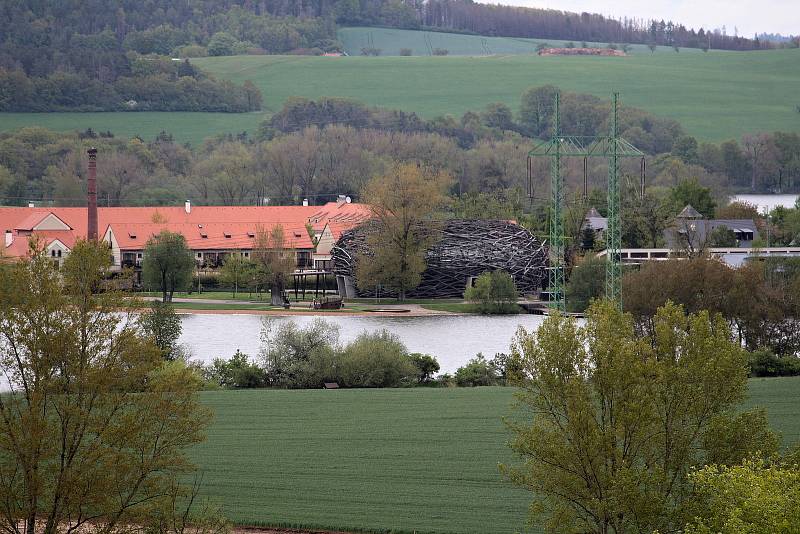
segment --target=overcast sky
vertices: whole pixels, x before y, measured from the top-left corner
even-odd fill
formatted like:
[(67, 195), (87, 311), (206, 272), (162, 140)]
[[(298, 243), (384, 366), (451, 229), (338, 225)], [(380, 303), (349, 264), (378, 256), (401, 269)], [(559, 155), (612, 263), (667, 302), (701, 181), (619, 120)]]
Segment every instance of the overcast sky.
[(726, 27), (728, 35), (732, 35), (736, 26), (740, 34), (751, 38), (756, 32), (781, 33), (785, 35), (800, 35), (800, 0), (607, 0), (603, 1), (591, 0), (478, 0), (484, 3), (495, 3), (556, 9), (566, 11), (599, 13), (617, 18), (625, 16), (639, 18), (672, 20), (697, 29), (702, 26), (707, 29)]

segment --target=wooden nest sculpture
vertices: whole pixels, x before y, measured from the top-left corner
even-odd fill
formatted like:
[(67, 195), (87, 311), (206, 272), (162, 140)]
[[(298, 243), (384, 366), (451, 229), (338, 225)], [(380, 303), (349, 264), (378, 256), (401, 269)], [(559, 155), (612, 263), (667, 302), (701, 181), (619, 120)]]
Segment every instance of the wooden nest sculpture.
[[(488, 271), (503, 270), (511, 275), (520, 294), (534, 293), (539, 289), (545, 276), (548, 262), (548, 253), (544, 244), (526, 229), (512, 222), (492, 220), (467, 220), (455, 219), (442, 222), (429, 231), (434, 233), (434, 243), (426, 253), (426, 269), (423, 273), (420, 285), (406, 294), (410, 298), (462, 298), (467, 285), (474, 278)], [(356, 267), (359, 256), (370, 254), (367, 238), (375, 229), (374, 223), (367, 222), (343, 234), (332, 249), (333, 269), (338, 278), (345, 277), (352, 281), (350, 287), (354, 286), (359, 297), (375, 297), (377, 288), (357, 288)], [(392, 292), (382, 287), (379, 296), (393, 296)]]

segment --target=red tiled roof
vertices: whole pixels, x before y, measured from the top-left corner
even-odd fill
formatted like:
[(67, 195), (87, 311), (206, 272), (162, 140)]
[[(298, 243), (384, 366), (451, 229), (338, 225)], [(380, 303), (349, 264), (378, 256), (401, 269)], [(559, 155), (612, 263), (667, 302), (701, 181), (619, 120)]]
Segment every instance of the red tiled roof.
[[(360, 204), (330, 202), (322, 206), (192, 206), (189, 214), (183, 206), (153, 207), (98, 207), (98, 230), (102, 237), (110, 226), (122, 249), (142, 249), (149, 237), (165, 229), (184, 234), (190, 248), (199, 250), (251, 248), (254, 240), (247, 234), (254, 234), (258, 227), (269, 229), (276, 225), (284, 226), (287, 243), (292, 248), (314, 248), (306, 228), (307, 223), (320, 231), (330, 222), (336, 239), (344, 231), (369, 218), (371, 212), (367, 206)], [(53, 214), (71, 227), (73, 231), (35, 231), (49, 239), (51, 234), (71, 234), (59, 239), (71, 248), (77, 238), (87, 236), (87, 212), (85, 207), (56, 207), (52, 208), (0, 207), (0, 230), (19, 230), (30, 231), (49, 214)], [(27, 239), (22, 251), (21, 235), (15, 235), (14, 244), (4, 252), (8, 256), (24, 256), (27, 252)], [(202, 236), (200, 224), (206, 236)]]

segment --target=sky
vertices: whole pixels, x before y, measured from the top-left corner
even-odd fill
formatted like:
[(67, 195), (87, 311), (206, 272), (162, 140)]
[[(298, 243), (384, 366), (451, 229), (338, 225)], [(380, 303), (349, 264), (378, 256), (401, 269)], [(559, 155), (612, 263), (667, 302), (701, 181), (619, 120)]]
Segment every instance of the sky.
[(635, 18), (672, 20), (683, 24), (688, 27), (711, 29), (726, 27), (728, 35), (733, 35), (734, 28), (738, 28), (739, 34), (750, 38), (756, 33), (780, 33), (786, 35), (800, 35), (800, 0), (607, 0), (601, 1), (589, 0), (478, 0), (484, 3), (498, 3), (502, 4), (555, 9), (566, 11), (599, 13), (617, 18), (626, 16)]

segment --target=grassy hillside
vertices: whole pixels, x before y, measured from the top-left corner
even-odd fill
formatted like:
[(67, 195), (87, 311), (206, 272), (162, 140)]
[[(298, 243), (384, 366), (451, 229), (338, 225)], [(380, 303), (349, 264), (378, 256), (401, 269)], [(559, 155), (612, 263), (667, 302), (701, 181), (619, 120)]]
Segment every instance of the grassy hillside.
[(196, 62), (216, 75), (239, 82), (250, 79), (260, 87), (265, 97), (267, 107), (276, 110), (289, 95), (351, 97), (372, 104), (416, 111), (427, 117), (443, 114), (461, 115), (464, 111), (479, 109), (491, 102), (505, 102), (516, 109), (522, 92), (529, 87), (550, 83), (571, 91), (586, 92), (607, 98), (613, 90), (620, 90), (623, 102), (681, 121), (689, 132), (701, 138), (716, 141), (739, 136), (751, 131), (800, 130), (800, 115), (795, 108), (800, 102), (800, 49), (758, 52), (724, 52), (635, 55), (628, 57), (541, 57), (533, 55), (516, 55), (473, 57), (359, 57), (328, 58), (247, 56), (223, 58), (205, 58)]
[[(351, 55), (361, 55), (361, 48), (370, 47), (381, 49), (381, 56), (399, 56), (402, 48), (411, 49), (414, 56), (430, 56), (435, 48), (447, 49), (450, 55), (467, 55), (474, 56), (506, 54), (535, 54), (537, 45), (542, 43), (557, 47), (566, 46), (568, 41), (549, 39), (533, 39), (506, 37), (489, 37), (474, 35), (396, 29), (388, 28), (352, 27), (339, 29), (337, 33), (340, 41), (344, 44), (346, 52)], [(629, 53), (650, 55), (652, 51), (645, 45), (631, 45)], [(675, 53), (671, 47), (657, 47), (656, 53)], [(609, 43), (587, 42), (588, 47), (605, 47)], [(682, 49), (680, 53), (703, 53), (698, 49)], [(571, 41), (576, 46), (581, 46), (581, 41)]]
[[(224, 505), (227, 516), (239, 523), (426, 532), (469, 533), (507, 533), (523, 531), (529, 497), (526, 492), (507, 485), (498, 474), (497, 462), (513, 460), (505, 444), (509, 437), (499, 417), (509, 414), (514, 391), (510, 388), (479, 388), (475, 389), (431, 389), (308, 391), (228, 391), (204, 393), (202, 399), (217, 413), (206, 443), (196, 448), (193, 456), (203, 471), (205, 492)], [(800, 440), (800, 378), (752, 380), (750, 405), (767, 405), (773, 425), (784, 432), (785, 443)]]
[(85, 130), (90, 127), (97, 132), (110, 130), (118, 137), (132, 137), (137, 135), (146, 140), (152, 139), (162, 131), (172, 133), (177, 140), (198, 145), (206, 138), (225, 133), (254, 132), (263, 115), (259, 113), (215, 113), (193, 112), (103, 112), (81, 113), (63, 112), (65, 113), (0, 113), (0, 131), (8, 131), (29, 126), (41, 126), (57, 131)]
[[(216, 75), (240, 83), (250, 78), (262, 91), (267, 112), (278, 110), (287, 98), (294, 95), (311, 97), (330, 96), (350, 97), (370, 104), (419, 112), (425, 118), (445, 114), (460, 115), (469, 110), (477, 110), (492, 102), (504, 102), (517, 110), (521, 93), (530, 87), (551, 83), (569, 91), (586, 92), (607, 98), (614, 89), (621, 92), (623, 102), (681, 122), (688, 132), (704, 140), (719, 141), (758, 131), (800, 131), (800, 49), (780, 51), (634, 54), (628, 57), (539, 57), (535, 55), (450, 56), (444, 57), (345, 57), (243, 56), (195, 59), (196, 64)], [(164, 128), (181, 140), (199, 143), (203, 138), (226, 132), (255, 131), (261, 114), (149, 113), (94, 114), (54, 113), (50, 114), (0, 114), (0, 131), (36, 124), (60, 130), (93, 128), (110, 129), (118, 135), (138, 134), (148, 139)]]

